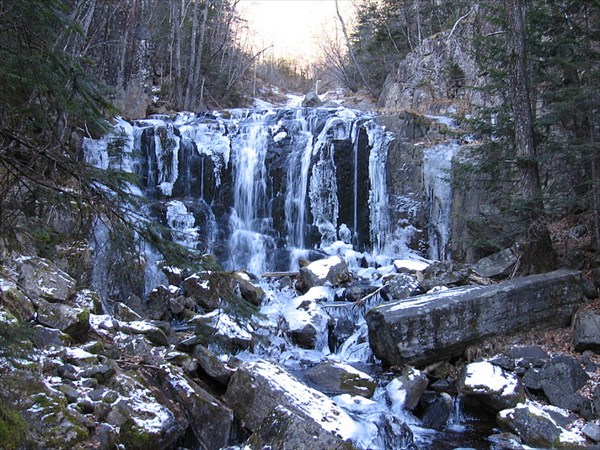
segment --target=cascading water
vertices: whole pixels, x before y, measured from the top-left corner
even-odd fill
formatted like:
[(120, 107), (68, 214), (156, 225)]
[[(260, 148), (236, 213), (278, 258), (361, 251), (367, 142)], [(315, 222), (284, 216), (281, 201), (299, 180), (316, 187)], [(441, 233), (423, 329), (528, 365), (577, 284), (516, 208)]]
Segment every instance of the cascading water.
[(282, 109), (268, 110), (233, 110), (221, 113), (198, 115), (186, 113), (172, 117), (162, 116), (136, 121), (130, 133), (135, 137), (135, 152), (142, 155), (135, 166), (142, 178), (146, 195), (156, 205), (149, 207), (161, 222), (170, 227), (176, 242), (204, 251), (215, 253), (227, 269), (244, 269), (257, 274), (267, 271), (297, 269), (299, 257), (308, 258), (308, 252), (325, 248), (340, 238), (368, 250), (381, 251), (389, 227), (385, 171), (387, 148), (392, 138), (371, 114), (340, 108), (324, 109)]

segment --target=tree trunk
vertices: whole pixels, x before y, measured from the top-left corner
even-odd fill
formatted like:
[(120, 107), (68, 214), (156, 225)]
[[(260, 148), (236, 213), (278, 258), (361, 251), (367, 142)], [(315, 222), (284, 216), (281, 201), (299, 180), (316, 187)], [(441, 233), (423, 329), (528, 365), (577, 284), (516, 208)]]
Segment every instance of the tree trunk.
[(544, 209), (534, 135), (534, 127), (533, 114), (530, 101), (530, 92), (527, 68), (525, 30), (523, 11), (523, 6), (521, 0), (504, 0), (507, 19), (507, 47), (509, 67), (509, 81), (513, 112), (518, 167), (520, 174), (521, 195), (524, 201), (523, 218), (528, 228), (526, 235), (526, 240), (522, 248), (521, 271), (525, 274), (546, 272), (556, 267), (556, 258), (544, 216)]
[(187, 82), (186, 92), (184, 104), (184, 109), (191, 110), (193, 101), (192, 98), (192, 88), (194, 72), (194, 65), (196, 58), (196, 52), (198, 20), (198, 0), (193, 0), (194, 4), (192, 23), (191, 37), (190, 44), (190, 52)]

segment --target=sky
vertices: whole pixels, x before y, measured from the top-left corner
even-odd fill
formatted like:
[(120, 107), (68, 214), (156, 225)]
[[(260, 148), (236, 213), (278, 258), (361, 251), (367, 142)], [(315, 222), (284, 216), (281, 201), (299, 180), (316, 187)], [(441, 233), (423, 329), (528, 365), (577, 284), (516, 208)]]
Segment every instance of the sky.
[[(238, 7), (240, 14), (247, 20), (248, 30), (242, 35), (242, 39), (247, 41), (257, 50), (269, 47), (268, 55), (276, 57), (283, 57), (295, 59), (302, 63), (308, 64), (318, 56), (319, 42), (324, 39), (324, 34), (328, 34), (332, 37), (336, 35), (337, 19), (334, 0), (241, 0)], [(348, 27), (352, 16), (352, 0), (338, 0), (340, 10)]]

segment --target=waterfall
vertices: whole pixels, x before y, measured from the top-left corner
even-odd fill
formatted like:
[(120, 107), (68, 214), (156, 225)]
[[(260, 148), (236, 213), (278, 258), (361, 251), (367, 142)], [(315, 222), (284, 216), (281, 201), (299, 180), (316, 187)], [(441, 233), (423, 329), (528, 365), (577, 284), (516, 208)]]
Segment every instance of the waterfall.
[[(385, 170), (388, 145), (393, 137), (380, 126), (372, 114), (341, 108), (283, 108), (266, 110), (234, 110), (202, 114), (182, 113), (174, 116), (161, 115), (128, 123), (122, 120), (118, 126), (128, 126), (127, 135), (131, 136), (126, 170), (136, 172), (142, 180), (140, 190), (150, 200), (147, 209), (153, 219), (169, 228), (173, 240), (179, 244), (215, 254), (226, 269), (244, 269), (253, 273), (297, 269), (298, 259), (308, 257), (310, 251), (326, 249), (339, 239), (360, 246), (361, 251), (382, 252), (390, 228)], [(106, 144), (90, 140), (86, 146), (91, 160), (100, 167), (112, 167), (105, 151)]]
[(429, 224), (428, 228), (429, 242), (429, 258), (437, 260), (447, 260), (451, 259), (450, 238), (451, 232), (452, 202), (451, 169), (452, 159), (460, 145), (453, 142), (448, 144), (442, 144), (426, 149), (424, 155), (423, 184), (429, 211)]

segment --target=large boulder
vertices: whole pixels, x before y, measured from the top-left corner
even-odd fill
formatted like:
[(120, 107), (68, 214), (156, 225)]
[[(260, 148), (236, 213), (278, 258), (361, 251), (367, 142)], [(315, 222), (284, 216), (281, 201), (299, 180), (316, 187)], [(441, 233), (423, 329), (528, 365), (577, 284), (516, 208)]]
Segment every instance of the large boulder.
[[(224, 399), (233, 410), (236, 417), (242, 421), (251, 432), (258, 432), (263, 427), (268, 427), (273, 420), (272, 413), (281, 418), (287, 417), (296, 423), (303, 422), (302, 428), (309, 431), (315, 440), (323, 444), (321, 448), (354, 448), (344, 442), (353, 439), (356, 425), (350, 416), (325, 395), (299, 382), (280, 367), (263, 360), (248, 362), (241, 365), (232, 377), (224, 397)], [(279, 422), (282, 429), (281, 436), (291, 438), (286, 432), (284, 427), (289, 428), (289, 424)], [(291, 445), (279, 441), (277, 448), (295, 448)], [(279, 406), (285, 410), (275, 411)], [(319, 448), (310, 445), (306, 448)]]
[(580, 272), (560, 270), (554, 272), (515, 279), (497, 285), (464, 287), (415, 297), (410, 300), (386, 303), (371, 309), (366, 316), (369, 332), (369, 341), (374, 354), (385, 363), (391, 365), (409, 364), (419, 366), (461, 355), (468, 346), (489, 337), (534, 329), (549, 329), (567, 326), (573, 314), (584, 301)]

